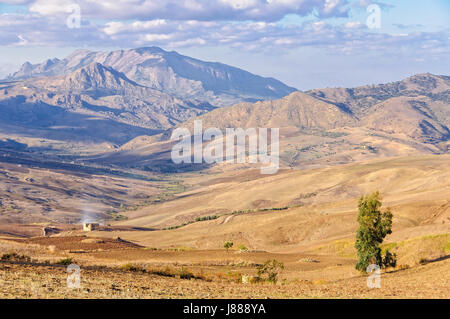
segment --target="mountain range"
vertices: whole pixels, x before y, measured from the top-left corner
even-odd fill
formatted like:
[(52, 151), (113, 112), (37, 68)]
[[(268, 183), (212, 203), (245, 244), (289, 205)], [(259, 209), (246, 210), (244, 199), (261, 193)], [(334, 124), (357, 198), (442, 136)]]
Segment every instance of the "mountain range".
[(237, 104), (226, 109), (213, 111), (201, 116), (206, 126), (223, 128), (228, 127), (264, 127), (295, 128), (300, 132), (306, 132), (310, 130), (321, 130), (325, 131), (342, 128), (353, 128), (358, 127), (383, 132), (387, 134), (399, 134), (427, 144), (437, 144), (447, 141), (450, 137), (450, 112), (449, 108), (450, 96), (450, 77), (427, 74), (420, 74), (397, 82), (386, 84), (358, 87), (353, 89), (331, 88), (314, 90), (307, 92), (295, 92), (279, 100)]
[[(419, 74), (397, 82), (385, 84), (366, 86), (351, 89), (337, 88), (318, 89), (305, 92), (294, 92), (282, 99), (252, 103), (240, 103), (229, 107), (216, 109), (180, 124), (175, 127), (186, 127), (193, 133), (194, 120), (201, 120), (203, 128), (214, 127), (224, 130), (231, 127), (248, 128), (259, 128), (263, 127), (280, 129), (280, 152), (281, 164), (284, 168), (319, 166), (398, 156), (408, 156), (420, 154), (442, 154), (450, 152), (450, 77), (427, 74)], [(100, 158), (107, 163), (121, 163), (132, 157), (134, 162), (140, 162), (144, 166), (149, 166), (155, 162), (170, 162), (170, 151), (174, 142), (169, 139), (170, 131), (148, 138), (139, 137), (124, 145), (114, 154), (106, 154)]]
[(157, 47), (145, 47), (143, 48), (105, 52), (96, 52), (85, 50), (76, 51), (64, 59), (49, 59), (39, 64), (25, 63), (18, 72), (11, 75), (7, 80), (19, 80), (45, 76), (66, 75), (94, 63), (99, 63), (121, 73), (129, 79), (144, 86), (163, 91), (173, 96), (196, 104), (207, 103), (217, 107), (227, 106), (244, 101), (254, 101), (280, 98), (296, 90), (272, 78), (266, 78), (252, 74), (246, 71), (220, 63), (206, 62), (185, 56), (173, 51), (169, 52)]
[(4, 134), (13, 132), (19, 135), (32, 136), (55, 140), (74, 141), (120, 145), (139, 135), (146, 134), (152, 135), (159, 131), (164, 130), (218, 107), (223, 107), (237, 102), (279, 98), (295, 90), (274, 79), (261, 77), (239, 69), (218, 63), (204, 62), (157, 48), (145, 48), (107, 52), (76, 51), (65, 59), (51, 59), (39, 64), (25, 63), (20, 70), (0, 83), (0, 105), (2, 112), (1, 122)]
[(25, 63), (19, 71), (0, 83), (0, 132), (3, 139), (2, 146), (60, 150), (74, 154), (82, 151), (95, 155), (89, 159), (111, 164), (126, 164), (133, 160), (133, 165), (148, 167), (169, 160), (171, 146), (174, 142), (169, 140), (171, 130), (177, 127), (192, 127), (194, 119), (202, 119), (204, 128), (213, 127), (224, 129), (230, 127), (280, 127), (280, 145), (282, 165), (291, 167), (339, 164), (374, 158), (423, 154), (440, 154), (450, 152), (450, 77), (444, 75), (418, 74), (397, 82), (351, 88), (326, 88), (300, 92), (272, 78), (264, 78), (224, 64), (205, 62), (154, 47), (107, 52), (77, 51), (64, 59), (50, 59), (40, 64)]

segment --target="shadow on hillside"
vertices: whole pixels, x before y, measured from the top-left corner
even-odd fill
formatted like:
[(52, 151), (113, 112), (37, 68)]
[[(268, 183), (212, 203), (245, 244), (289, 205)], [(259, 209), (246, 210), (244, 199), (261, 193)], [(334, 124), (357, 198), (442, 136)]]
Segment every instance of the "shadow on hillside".
[(40, 138), (70, 142), (87, 142), (100, 143), (107, 142), (120, 145), (129, 141), (138, 136), (145, 135), (154, 135), (163, 131), (134, 126), (93, 115), (76, 113), (70, 111), (58, 106), (53, 106), (43, 103), (38, 103), (34, 104), (26, 103), (24, 95), (16, 97), (0, 101), (0, 111), (2, 115), (0, 118), (0, 131), (9, 134), (17, 134), (22, 136)]
[(446, 255), (446, 256), (439, 257), (434, 259), (430, 259), (424, 260), (424, 261), (420, 263), (422, 264), (426, 264), (436, 262), (443, 261), (449, 259), (450, 259), (450, 255)]

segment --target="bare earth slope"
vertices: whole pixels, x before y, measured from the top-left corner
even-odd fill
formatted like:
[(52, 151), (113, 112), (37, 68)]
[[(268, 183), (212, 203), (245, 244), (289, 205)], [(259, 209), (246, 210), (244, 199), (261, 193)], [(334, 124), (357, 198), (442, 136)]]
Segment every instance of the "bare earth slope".
[(353, 238), (356, 227), (356, 203), (359, 196), (378, 189), (384, 197), (384, 205), (392, 209), (394, 216), (394, 233), (392, 240), (405, 240), (413, 237), (446, 233), (450, 231), (450, 204), (448, 200), (450, 193), (450, 159), (448, 155), (380, 160), (331, 168), (282, 171), (272, 176), (259, 175), (258, 170), (217, 173), (187, 178), (185, 182), (193, 184), (191, 190), (169, 201), (131, 212), (125, 213), (129, 219), (118, 223), (125, 225), (139, 225), (157, 228), (180, 225), (193, 221), (198, 217), (219, 216), (215, 220), (197, 222), (172, 230), (164, 230), (147, 233), (129, 233), (120, 235), (150, 247), (169, 247), (186, 246), (198, 248), (219, 248), (226, 238), (255, 249), (274, 251), (300, 251), (337, 240)]

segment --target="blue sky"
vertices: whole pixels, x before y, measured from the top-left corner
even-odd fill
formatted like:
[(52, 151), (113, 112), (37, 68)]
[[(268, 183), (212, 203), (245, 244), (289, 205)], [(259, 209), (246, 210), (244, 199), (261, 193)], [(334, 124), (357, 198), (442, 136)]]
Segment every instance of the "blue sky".
[[(170, 0), (163, 1), (145, 0), (107, 0), (99, 2), (83, 0), (8, 0), (0, 3), (0, 79), (15, 70), (26, 61), (36, 63), (48, 58), (63, 58), (76, 49), (107, 50), (122, 49), (153, 45), (205, 60), (221, 62), (242, 68), (254, 73), (279, 79), (290, 85), (302, 90), (320, 87), (353, 86), (398, 80), (413, 74), (427, 72), (449, 75), (450, 63), (448, 58), (450, 51), (450, 0), (421, 1), (417, 0), (378, 1), (358, 0)], [(380, 28), (370, 28), (366, 22), (370, 13), (366, 11), (368, 6), (374, 4), (380, 8)], [(77, 13), (76, 8), (80, 9), (81, 27), (69, 28), (67, 19)]]

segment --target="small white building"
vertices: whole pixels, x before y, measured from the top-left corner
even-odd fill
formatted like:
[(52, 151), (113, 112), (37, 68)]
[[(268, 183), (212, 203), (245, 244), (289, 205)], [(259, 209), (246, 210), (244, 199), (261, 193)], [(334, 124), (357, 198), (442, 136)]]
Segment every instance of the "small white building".
[(91, 231), (95, 230), (99, 228), (99, 224), (97, 223), (83, 223), (83, 230), (86, 231)]

